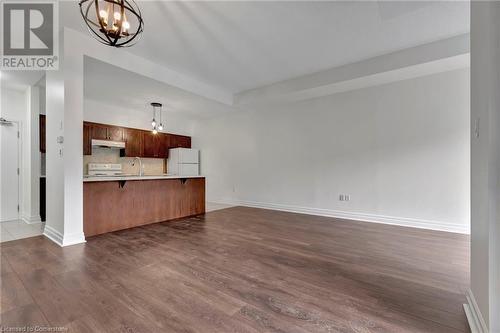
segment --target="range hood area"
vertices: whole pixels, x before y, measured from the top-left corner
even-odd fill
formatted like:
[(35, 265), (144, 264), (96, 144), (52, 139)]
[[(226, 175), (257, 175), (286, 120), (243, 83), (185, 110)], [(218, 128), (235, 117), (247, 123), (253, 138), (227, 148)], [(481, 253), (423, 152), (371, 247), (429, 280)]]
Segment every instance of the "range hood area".
[(125, 142), (121, 141), (100, 140), (97, 139), (92, 139), (91, 142), (92, 147), (108, 148), (115, 149), (124, 149), (125, 147)]

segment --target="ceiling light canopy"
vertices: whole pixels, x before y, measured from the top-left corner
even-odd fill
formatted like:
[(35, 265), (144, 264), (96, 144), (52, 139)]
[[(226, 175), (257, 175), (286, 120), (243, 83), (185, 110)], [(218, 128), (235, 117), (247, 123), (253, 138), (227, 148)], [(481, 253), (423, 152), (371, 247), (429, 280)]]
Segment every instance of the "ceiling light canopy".
[(80, 0), (79, 4), (81, 13), (89, 29), (97, 40), (104, 44), (115, 47), (120, 47), (131, 46), (137, 42), (139, 36), (143, 31), (144, 24), (139, 7), (133, 0)]

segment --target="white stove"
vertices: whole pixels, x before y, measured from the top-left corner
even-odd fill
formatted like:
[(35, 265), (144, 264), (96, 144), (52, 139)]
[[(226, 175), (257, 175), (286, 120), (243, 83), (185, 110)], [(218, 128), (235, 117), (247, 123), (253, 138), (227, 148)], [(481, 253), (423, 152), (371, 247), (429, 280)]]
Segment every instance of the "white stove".
[(91, 176), (118, 176), (123, 175), (122, 169), (122, 165), (120, 164), (113, 164), (93, 163), (89, 163), (88, 166), (88, 175)]

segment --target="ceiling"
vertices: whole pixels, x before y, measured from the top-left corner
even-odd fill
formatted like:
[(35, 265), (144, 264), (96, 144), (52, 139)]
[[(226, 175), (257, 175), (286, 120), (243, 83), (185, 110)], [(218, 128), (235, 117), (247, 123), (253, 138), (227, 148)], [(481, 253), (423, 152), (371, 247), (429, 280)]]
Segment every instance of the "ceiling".
[(159, 102), (163, 104), (163, 109), (172, 114), (176, 114), (199, 117), (207, 117), (233, 111), (234, 113), (235, 108), (197, 95), (178, 88), (123, 69), (86, 56), (84, 59), (84, 98), (123, 108), (151, 112), (150, 102)]
[[(145, 29), (141, 40), (127, 51), (232, 93), (236, 93), (384, 54), (468, 32), (469, 28), (469, 2), (446, 1), (440, 2), (405, 1), (331, 2), (272, 2), (262, 1), (206, 2), (138, 1), (145, 21)], [(63, 25), (88, 33), (80, 16), (77, 1), (60, 3)]]

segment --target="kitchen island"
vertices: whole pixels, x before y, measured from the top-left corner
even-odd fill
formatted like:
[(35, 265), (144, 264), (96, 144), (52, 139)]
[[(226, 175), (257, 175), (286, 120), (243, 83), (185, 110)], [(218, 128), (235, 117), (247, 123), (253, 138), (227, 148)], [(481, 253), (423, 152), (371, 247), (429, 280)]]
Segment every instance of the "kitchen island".
[(83, 207), (84, 233), (86, 237), (123, 229), (205, 213), (205, 178), (201, 176), (182, 176), (160, 175), (158, 176), (137, 176), (83, 177)]

